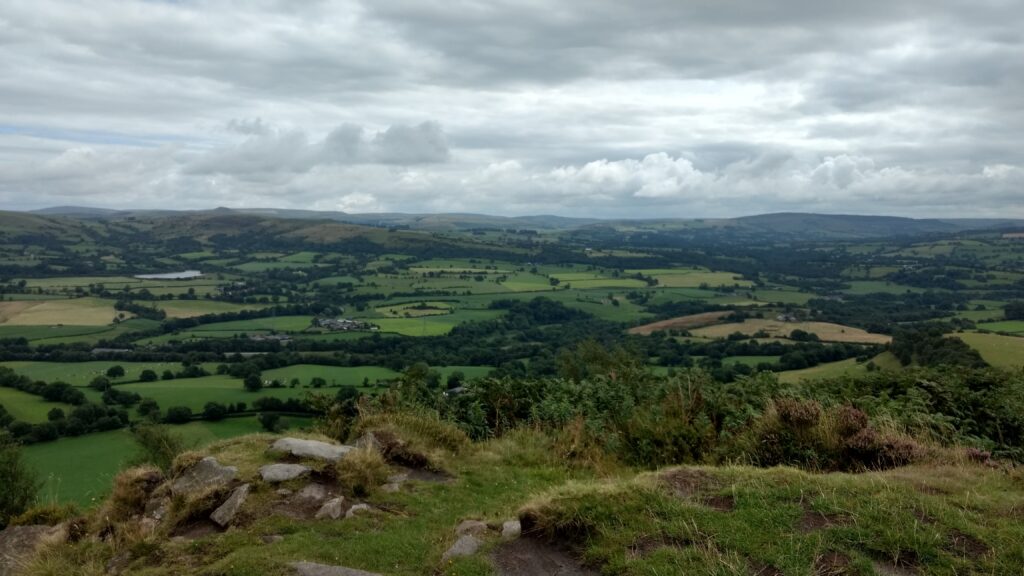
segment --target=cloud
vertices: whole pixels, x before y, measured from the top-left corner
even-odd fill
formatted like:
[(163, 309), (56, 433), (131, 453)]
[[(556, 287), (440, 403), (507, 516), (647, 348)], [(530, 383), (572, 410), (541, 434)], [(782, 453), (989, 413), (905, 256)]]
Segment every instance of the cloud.
[(418, 0), (369, 0), (156, 2), (140, 0), (14, 0), (0, 4), (0, 198), (3, 207), (24, 208), (63, 203), (195, 208), (224, 204), (359, 210), (468, 210), (514, 214), (550, 212), (572, 215), (701, 216), (795, 209), (923, 215), (1001, 215), (1020, 209), (1020, 171), (1024, 161), (1024, 6), (1005, 0), (929, 0), (838, 2), (712, 2), (573, 0), (555, 4), (533, 0), (423, 2)]

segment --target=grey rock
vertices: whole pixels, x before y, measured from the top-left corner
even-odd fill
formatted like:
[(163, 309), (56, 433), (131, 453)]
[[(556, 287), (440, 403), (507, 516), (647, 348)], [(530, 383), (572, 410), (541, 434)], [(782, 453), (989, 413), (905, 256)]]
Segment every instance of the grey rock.
[(323, 504), (315, 515), (315, 519), (323, 519), (328, 518), (338, 520), (343, 514), (344, 497), (338, 497), (330, 500)]
[(465, 520), (457, 526), (455, 531), (457, 535), (474, 534), (474, 535), (486, 533), (488, 527), (486, 523), (478, 520)]
[(504, 540), (512, 540), (518, 538), (522, 533), (522, 527), (521, 523), (517, 518), (512, 520), (509, 520), (503, 523), (502, 527), (501, 538)]
[(288, 565), (294, 569), (298, 576), (381, 576), (380, 574), (344, 567), (319, 564), (308, 562), (293, 562)]
[(293, 491), (289, 489), (285, 488), (282, 488), (275, 491), (278, 496), (285, 496), (283, 497), (289, 496), (293, 494)]
[(324, 461), (335, 462), (343, 458), (346, 454), (354, 449), (352, 446), (339, 445), (318, 441), (293, 438), (281, 438), (273, 443), (270, 450), (274, 452), (286, 453), (301, 458), (310, 458)]
[(66, 536), (66, 529), (62, 526), (48, 526), (30, 525), (28, 526), (12, 526), (0, 531), (0, 576), (13, 576), (20, 572), (23, 565), (31, 559), (40, 547), (47, 543), (63, 541)]
[(224, 503), (223, 503), (211, 514), (210, 519), (222, 527), (228, 526), (234, 519), (244, 503), (250, 491), (250, 484), (243, 484), (234, 490)]
[(314, 483), (306, 486), (300, 490), (295, 496), (295, 500), (305, 502), (315, 503), (320, 502), (327, 498), (327, 490), (323, 485)]
[(401, 490), (401, 483), (388, 483), (387, 484), (383, 484), (380, 488), (382, 492), (389, 493), (395, 493)]
[(442, 556), (442, 561), (446, 561), (452, 558), (472, 555), (476, 553), (482, 543), (482, 541), (471, 535), (462, 535)]
[(238, 471), (237, 467), (231, 466), (222, 466), (214, 457), (205, 457), (187, 470), (171, 484), (171, 491), (175, 494), (189, 494), (226, 485), (234, 479)]
[(277, 483), (295, 479), (311, 473), (311, 468), (297, 464), (279, 464), (264, 465), (259, 469), (260, 475), (265, 482), (273, 483)]
[(269, 535), (265, 535), (261, 537), (262, 542), (266, 544), (271, 544), (283, 541), (284, 540), (284, 536), (277, 534), (273, 534)]
[(146, 504), (144, 511), (144, 517), (159, 521), (163, 519), (168, 513), (170, 505), (170, 498), (151, 498)]
[(399, 474), (392, 475), (387, 478), (387, 483), (393, 483), (398, 484), (406, 482), (409, 478), (409, 473), (401, 473)]
[(358, 513), (371, 511), (372, 509), (369, 505), (364, 503), (354, 505), (346, 512), (345, 517), (350, 519)]
[(367, 432), (354, 442), (355, 447), (362, 449), (369, 449), (378, 452), (383, 452), (383, 446), (372, 432)]

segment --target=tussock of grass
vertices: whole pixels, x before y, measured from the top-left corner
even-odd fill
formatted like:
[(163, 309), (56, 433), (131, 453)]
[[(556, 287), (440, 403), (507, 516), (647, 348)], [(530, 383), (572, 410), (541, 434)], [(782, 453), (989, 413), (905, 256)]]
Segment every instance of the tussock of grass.
[(362, 415), (354, 424), (351, 436), (357, 438), (368, 432), (372, 432), (381, 445), (383, 455), (387, 460), (403, 465), (440, 471), (444, 471), (451, 458), (469, 449), (472, 444), (468, 436), (454, 424), (441, 420), (435, 416), (413, 412), (387, 411)]
[(369, 448), (362, 448), (351, 452), (335, 464), (334, 475), (341, 486), (351, 495), (362, 497), (370, 494), (379, 486), (384, 483), (392, 471), (380, 453)]

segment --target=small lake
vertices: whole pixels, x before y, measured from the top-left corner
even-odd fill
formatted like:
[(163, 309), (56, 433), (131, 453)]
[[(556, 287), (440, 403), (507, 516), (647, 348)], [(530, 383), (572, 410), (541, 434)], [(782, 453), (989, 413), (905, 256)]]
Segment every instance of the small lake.
[(135, 275), (134, 278), (148, 280), (181, 280), (198, 278), (202, 276), (201, 271), (195, 270), (186, 270), (187, 271), (157, 274), (153, 274)]

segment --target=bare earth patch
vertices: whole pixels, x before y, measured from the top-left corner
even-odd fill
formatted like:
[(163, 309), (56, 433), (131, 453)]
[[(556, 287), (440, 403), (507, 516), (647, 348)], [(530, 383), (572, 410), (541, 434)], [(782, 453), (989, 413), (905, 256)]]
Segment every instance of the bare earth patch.
[(844, 576), (851, 573), (850, 568), (851, 561), (849, 557), (839, 552), (830, 551), (817, 558), (814, 563), (813, 568), (815, 576)]
[(629, 334), (648, 335), (657, 331), (672, 329), (689, 329), (696, 328), (713, 324), (722, 318), (732, 313), (732, 311), (715, 311), (688, 315), (655, 322), (635, 327), (628, 330)]
[(598, 576), (598, 572), (585, 568), (565, 550), (556, 546), (547, 544), (535, 538), (523, 537), (498, 546), (492, 556), (499, 575), (504, 576)]
[(713, 489), (718, 486), (718, 482), (714, 477), (707, 473), (699, 470), (684, 468), (679, 468), (668, 472), (662, 475), (662, 479), (673, 491), (674, 495), (681, 498), (689, 498), (699, 491), (704, 490)]
[(947, 549), (957, 555), (975, 560), (979, 559), (988, 553), (990, 549), (988, 545), (976, 538), (957, 529), (953, 529), (950, 534)]
[(627, 557), (635, 559), (646, 556), (658, 550), (666, 548), (682, 549), (693, 544), (689, 539), (678, 537), (661, 535), (642, 538), (633, 543), (627, 550)]
[(827, 514), (811, 510), (806, 510), (799, 521), (798, 528), (800, 532), (807, 533), (825, 529), (835, 526), (840, 526), (848, 524), (850, 520), (848, 517), (835, 514)]

